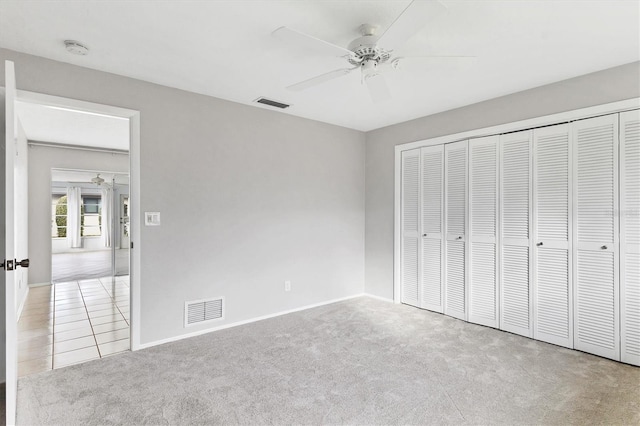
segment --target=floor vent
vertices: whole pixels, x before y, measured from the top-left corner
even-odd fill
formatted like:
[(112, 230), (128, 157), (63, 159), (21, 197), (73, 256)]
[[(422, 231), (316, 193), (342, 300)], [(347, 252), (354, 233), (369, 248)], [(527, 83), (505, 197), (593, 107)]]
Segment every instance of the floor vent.
[(185, 302), (185, 327), (206, 322), (223, 319), (224, 317), (224, 298), (220, 297), (218, 298)]
[(256, 98), (255, 102), (274, 107), (282, 109), (288, 108), (291, 105), (272, 100), (262, 97), (257, 99)]

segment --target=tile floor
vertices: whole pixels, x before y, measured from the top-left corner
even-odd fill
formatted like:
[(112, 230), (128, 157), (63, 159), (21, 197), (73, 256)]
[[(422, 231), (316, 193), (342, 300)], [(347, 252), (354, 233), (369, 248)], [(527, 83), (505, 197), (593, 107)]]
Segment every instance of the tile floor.
[(119, 276), (60, 283), (50, 286), (31, 288), (18, 323), (18, 375), (22, 376), (75, 364), (129, 350), (129, 276)]
[[(99, 278), (112, 274), (112, 253), (110, 249), (105, 250), (87, 251), (79, 251), (67, 253), (56, 253), (52, 254), (52, 282), (55, 283)], [(116, 275), (129, 275), (129, 249), (117, 249), (115, 255)]]

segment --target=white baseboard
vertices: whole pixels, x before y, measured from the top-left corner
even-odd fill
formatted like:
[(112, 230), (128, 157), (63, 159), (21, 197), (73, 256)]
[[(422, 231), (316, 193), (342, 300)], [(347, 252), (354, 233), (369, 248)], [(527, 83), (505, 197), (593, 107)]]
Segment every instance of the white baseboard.
[(132, 351), (149, 348), (155, 346), (205, 334), (225, 329), (247, 324), (288, 314), (314, 308), (360, 297), (365, 296), (364, 292), (354, 295), (330, 300), (293, 309), (253, 318), (219, 326), (205, 329), (185, 334), (138, 345), (137, 347), (132, 347)]
[(364, 293), (364, 297), (365, 296), (378, 300), (391, 303), (394, 303), (394, 300), (390, 298), (387, 298), (371, 294), (367, 293)]
[(53, 284), (50, 282), (43, 282), (41, 283), (31, 283), (27, 285), (30, 287), (38, 287), (49, 286)]
[(29, 292), (30, 287), (27, 284), (26, 290), (22, 299), (19, 304), (16, 314), (16, 322), (19, 321), (22, 312)]

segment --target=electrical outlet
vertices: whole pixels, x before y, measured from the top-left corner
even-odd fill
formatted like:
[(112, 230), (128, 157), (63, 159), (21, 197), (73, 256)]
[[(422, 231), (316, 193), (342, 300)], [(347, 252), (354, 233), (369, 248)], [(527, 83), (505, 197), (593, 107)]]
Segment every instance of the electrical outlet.
[(285, 281), (284, 284), (284, 290), (287, 292), (291, 291), (291, 281)]

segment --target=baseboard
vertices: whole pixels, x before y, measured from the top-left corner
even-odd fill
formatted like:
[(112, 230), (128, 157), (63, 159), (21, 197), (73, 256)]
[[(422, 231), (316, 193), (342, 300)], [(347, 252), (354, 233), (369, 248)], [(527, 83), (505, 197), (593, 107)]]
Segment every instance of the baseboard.
[(365, 296), (364, 292), (354, 295), (322, 302), (288, 310), (236, 322), (215, 327), (205, 329), (185, 334), (138, 345), (137, 347), (132, 347), (132, 351), (149, 348), (155, 346), (205, 334), (225, 329), (243, 325), (268, 319), (288, 314), (310, 309), (360, 297)]
[(26, 302), (30, 287), (27, 284), (26, 288), (26, 292), (25, 290), (24, 295), (18, 307), (16, 314), (16, 321), (18, 321), (20, 319), (25, 303)]
[(365, 296), (378, 300), (391, 303), (394, 303), (394, 300), (390, 298), (387, 298), (371, 294), (367, 293), (364, 293), (364, 297)]
[(43, 282), (41, 283), (31, 283), (27, 285), (30, 287), (38, 287), (49, 286), (53, 284), (50, 282)]

